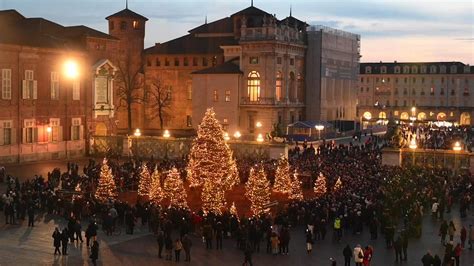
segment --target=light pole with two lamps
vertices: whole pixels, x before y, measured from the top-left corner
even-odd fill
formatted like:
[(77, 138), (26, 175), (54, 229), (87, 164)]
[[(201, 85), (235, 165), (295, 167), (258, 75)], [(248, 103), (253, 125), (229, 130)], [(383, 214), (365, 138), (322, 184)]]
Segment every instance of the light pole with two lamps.
[(316, 125), (315, 128), (318, 132), (318, 140), (322, 139), (321, 138), (321, 131), (324, 130), (324, 125)]
[[(69, 59), (71, 60), (67, 60), (64, 64), (64, 73), (67, 78), (71, 80), (72, 84), (71, 88), (72, 86), (73, 88), (75, 82), (79, 75), (79, 68), (77, 63), (75, 60)], [(66, 91), (65, 94), (65, 115), (66, 119), (65, 124), (66, 128), (65, 132), (67, 132), (65, 140), (65, 153), (67, 159), (68, 157), (68, 140), (71, 136), (70, 131), (67, 130), (71, 128), (69, 127), (68, 108), (68, 91)]]

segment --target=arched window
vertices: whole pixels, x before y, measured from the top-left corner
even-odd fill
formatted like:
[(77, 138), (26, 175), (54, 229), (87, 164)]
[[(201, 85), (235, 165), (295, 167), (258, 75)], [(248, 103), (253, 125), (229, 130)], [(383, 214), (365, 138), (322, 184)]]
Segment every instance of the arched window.
[(298, 74), (297, 77), (297, 83), (296, 94), (295, 99), (299, 101), (301, 99), (303, 99), (303, 84), (304, 84), (302, 75), (300, 74)]
[(282, 95), (282, 75), (280, 71), (278, 71), (276, 75), (276, 80), (275, 87), (276, 85), (275, 97), (277, 101), (281, 101)]
[(417, 117), (418, 117), (417, 119), (421, 121), (422, 121), (426, 120), (427, 116), (426, 117), (426, 113), (422, 112), (419, 112)]
[(440, 112), (439, 114), (438, 112), (437, 119), (439, 121), (445, 121), (446, 119), (446, 114), (442, 112)]
[(402, 112), (400, 116), (400, 119), (403, 120), (408, 120), (409, 118), (409, 116), (407, 112)]
[(296, 93), (295, 78), (295, 74), (292, 72), (290, 72), (289, 77), (289, 87), (288, 89), (290, 93), (290, 100), (293, 101), (296, 99)]
[(365, 113), (364, 111), (363, 118), (366, 120), (370, 120), (372, 118), (372, 114), (370, 112), (366, 111)]
[(258, 72), (256, 71), (251, 71), (248, 76), (248, 95), (249, 101), (258, 101), (260, 97), (260, 76)]
[(386, 112), (382, 112), (384, 111), (380, 112), (379, 113), (379, 119), (385, 120), (386, 118), (387, 120), (387, 116)]

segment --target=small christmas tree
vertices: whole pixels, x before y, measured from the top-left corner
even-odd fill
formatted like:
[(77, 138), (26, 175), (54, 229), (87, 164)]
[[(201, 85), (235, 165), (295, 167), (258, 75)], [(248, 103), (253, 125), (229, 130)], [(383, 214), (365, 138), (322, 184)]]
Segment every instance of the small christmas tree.
[(235, 207), (235, 202), (233, 202), (230, 208), (230, 214), (237, 218), (237, 219), (239, 218), (236, 206)]
[(303, 200), (303, 196), (302, 187), (301, 188), (302, 182), (299, 180), (297, 172), (295, 169), (291, 183), (291, 190), (289, 194), (289, 199), (296, 200)]
[(103, 201), (114, 198), (117, 198), (118, 194), (117, 193), (116, 186), (113, 175), (111, 170), (107, 164), (107, 159), (104, 158), (99, 179), (99, 181), (95, 194), (95, 196), (98, 200)]
[(171, 171), (168, 173), (167, 177), (164, 182), (164, 192), (166, 197), (169, 198), (171, 206), (180, 207), (188, 207), (186, 198), (187, 196), (180, 174), (174, 166)]
[(150, 201), (154, 202), (155, 204), (159, 204), (161, 201), (163, 197), (163, 191), (161, 187), (161, 179), (160, 181), (161, 176), (160, 173), (156, 167), (151, 177), (152, 182), (151, 185), (149, 196)]
[(278, 162), (278, 165), (275, 174), (275, 180), (273, 188), (273, 191), (287, 194), (291, 192), (291, 185), (290, 168), (289, 164), (288, 159), (283, 156), (281, 156)]
[(342, 187), (342, 185), (343, 185), (340, 177), (339, 176), (333, 188), (334, 193), (335, 192), (339, 191)]
[(145, 163), (143, 163), (140, 174), (140, 177), (138, 191), (138, 195), (144, 197), (148, 197), (149, 195), (152, 182), (151, 176), (149, 170), (148, 172), (148, 168)]
[(314, 192), (317, 198), (319, 198), (325, 195), (327, 191), (326, 177), (325, 177), (321, 172), (316, 180), (315, 179)]
[(249, 178), (246, 184), (246, 192), (245, 194), (251, 203), (251, 210), (255, 216), (268, 212), (269, 210), (263, 207), (270, 202), (270, 184), (266, 177), (266, 175), (262, 166), (259, 166), (257, 170), (254, 170), (254, 168), (251, 168)]

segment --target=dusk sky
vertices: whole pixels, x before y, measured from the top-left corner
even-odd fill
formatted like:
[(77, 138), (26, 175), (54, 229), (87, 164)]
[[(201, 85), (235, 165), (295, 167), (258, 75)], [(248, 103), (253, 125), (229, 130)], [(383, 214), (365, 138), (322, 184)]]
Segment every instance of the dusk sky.
[[(280, 19), (288, 16), (291, 3), (293, 16), (312, 25), (324, 25), (360, 34), (362, 42), (362, 61), (459, 61), (474, 65), (474, 0), (447, 0), (443, 1), (427, 0), (323, 0), (299, 0), (285, 1), (255, 0), (253, 5), (275, 15)], [(156, 42), (163, 42), (186, 34), (188, 30), (204, 23), (206, 14), (210, 22), (230, 15), (250, 5), (250, 0), (200, 0), (196, 1), (186, 0), (163, 1), (153, 0), (129, 0), (129, 9), (148, 17), (145, 46), (149, 47)], [(0, 9), (16, 9), (27, 17), (41, 17), (65, 25), (73, 25), (82, 24), (107, 33), (107, 27), (105, 17), (125, 8), (125, 0), (0, 0)]]

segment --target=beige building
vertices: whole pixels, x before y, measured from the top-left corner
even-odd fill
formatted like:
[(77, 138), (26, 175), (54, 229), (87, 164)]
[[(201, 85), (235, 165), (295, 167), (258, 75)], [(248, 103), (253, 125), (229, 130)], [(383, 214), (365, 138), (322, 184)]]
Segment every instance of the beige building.
[(379, 62), (381, 63), (361, 63), (360, 68), (360, 75), (358, 95), (358, 116), (364, 128), (376, 124), (384, 124), (390, 119), (403, 122), (437, 122), (441, 124), (472, 125), (473, 122), (471, 118), (474, 113), (474, 67), (458, 62), (449, 62), (389, 63)]

